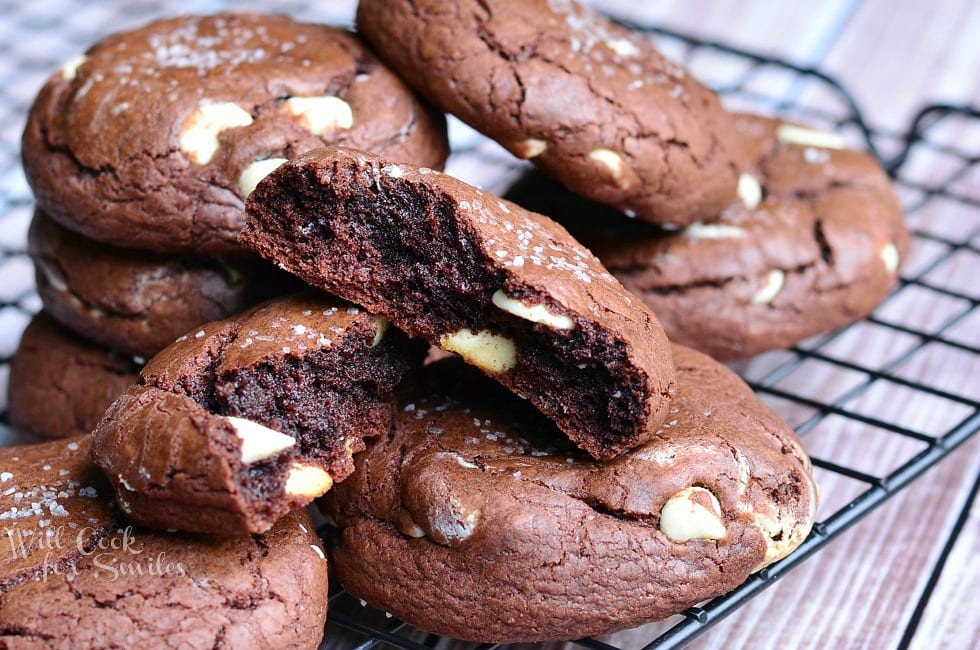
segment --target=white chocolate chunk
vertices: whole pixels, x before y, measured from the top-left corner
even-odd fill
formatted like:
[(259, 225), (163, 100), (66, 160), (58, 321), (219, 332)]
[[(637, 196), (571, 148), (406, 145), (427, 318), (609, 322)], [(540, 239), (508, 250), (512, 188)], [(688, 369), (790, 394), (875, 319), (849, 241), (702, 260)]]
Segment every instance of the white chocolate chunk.
[(259, 182), (269, 174), (287, 161), (285, 158), (269, 158), (265, 159), (252, 161), (243, 171), (238, 182), (239, 188), (243, 196), (246, 197), (253, 191)]
[(439, 345), (445, 350), (459, 354), (466, 361), (488, 372), (495, 373), (501, 373), (511, 370), (516, 364), (516, 350), (514, 342), (508, 338), (483, 330), (475, 333), (466, 327), (456, 332), (442, 335)]
[(373, 316), (371, 320), (372, 327), (375, 329), (375, 335), (373, 340), (368, 347), (372, 348), (376, 346), (380, 343), (391, 324), (387, 319), (381, 316)]
[(408, 536), (414, 538), (421, 538), (425, 536), (425, 531), (420, 527), (416, 524), (413, 523), (411, 527), (406, 529), (401, 529), (401, 531)]
[(425, 531), (415, 522), (407, 511), (400, 510), (395, 513), (394, 522), (399, 531), (409, 537), (418, 539), (425, 536)]
[(44, 277), (52, 289), (58, 292), (67, 292), (69, 288), (67, 281), (60, 269), (39, 257), (34, 260), (36, 267), (41, 270)]
[(346, 101), (334, 96), (322, 96), (318, 97), (292, 97), (286, 100), (283, 105), (286, 111), (300, 122), (313, 135), (321, 135), (325, 132), (340, 129), (348, 129), (352, 127), (354, 119), (351, 107)]
[(497, 290), (492, 297), (492, 303), (503, 311), (532, 322), (547, 325), (553, 328), (563, 330), (570, 330), (575, 328), (575, 322), (569, 317), (555, 314), (542, 304), (528, 305), (518, 300), (509, 297), (501, 290)]
[(626, 163), (620, 154), (608, 148), (598, 148), (588, 153), (588, 158), (596, 162), (605, 167), (617, 186), (624, 189), (630, 186), (631, 182), (627, 175)]
[(788, 124), (783, 124), (777, 127), (776, 135), (778, 140), (783, 143), (829, 149), (843, 149), (847, 144), (840, 134), (810, 129)]
[(900, 256), (898, 250), (894, 243), (889, 243), (880, 250), (880, 256), (888, 272), (892, 274), (896, 273), (899, 267), (900, 261)]
[(760, 204), (763, 195), (762, 188), (758, 180), (750, 174), (742, 173), (739, 178), (737, 188), (737, 194), (747, 209), (754, 209)]
[[(660, 527), (663, 533), (674, 542), (683, 543), (693, 539), (708, 539), (715, 540), (725, 538), (727, 532), (721, 520), (721, 509), (717, 498), (707, 489), (700, 487), (689, 487), (675, 494), (664, 504), (660, 514)], [(704, 499), (698, 499), (698, 495), (706, 495), (710, 505), (710, 509), (700, 502)]]
[(727, 239), (732, 238), (737, 239), (742, 238), (746, 235), (746, 231), (740, 227), (724, 224), (707, 224), (696, 222), (687, 227), (682, 231), (685, 236), (693, 240), (710, 239)]
[(287, 477), (284, 490), (286, 494), (314, 498), (322, 495), (332, 487), (333, 482), (332, 478), (326, 471), (319, 467), (297, 463), (292, 466)]
[(65, 81), (70, 81), (75, 79), (79, 68), (87, 59), (86, 55), (82, 54), (67, 61), (61, 69), (62, 77)]
[(179, 138), (179, 145), (191, 161), (202, 166), (210, 161), (220, 146), (218, 137), (221, 132), (230, 128), (249, 126), (252, 122), (252, 116), (236, 104), (228, 102), (202, 104), (190, 117), (184, 125)]
[(547, 148), (547, 142), (536, 138), (529, 138), (513, 146), (512, 150), (515, 155), (523, 159), (528, 159), (533, 158), (543, 153)]
[(786, 556), (801, 543), (809, 530), (809, 526), (797, 526), (796, 519), (786, 512), (780, 517), (778, 511), (773, 515), (757, 512), (752, 513), (754, 523), (760, 531), (766, 544), (766, 554), (756, 571)]
[(766, 283), (757, 293), (752, 296), (751, 301), (752, 304), (761, 305), (769, 304), (781, 291), (785, 283), (785, 273), (777, 268), (768, 272)]
[(448, 545), (456, 545), (468, 539), (474, 532), (479, 519), (480, 511), (466, 508), (456, 497), (450, 497), (448, 504), (433, 508), (429, 513), (429, 534), (431, 539), (438, 543)]
[(241, 458), (244, 463), (249, 464), (272, 457), (291, 447), (295, 444), (295, 439), (292, 437), (253, 421), (235, 416), (229, 416), (225, 418), (233, 428), (241, 443)]

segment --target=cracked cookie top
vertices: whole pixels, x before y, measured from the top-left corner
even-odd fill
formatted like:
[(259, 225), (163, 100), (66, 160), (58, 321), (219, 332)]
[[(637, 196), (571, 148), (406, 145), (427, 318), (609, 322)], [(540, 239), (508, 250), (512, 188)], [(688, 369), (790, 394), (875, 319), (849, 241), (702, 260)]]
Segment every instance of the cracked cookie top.
[(0, 450), (0, 529), (6, 533), (0, 546), (0, 647), (104, 647), (209, 648), (220, 646), (259, 648), (315, 648), (322, 637), (328, 598), (327, 562), (308, 513), (301, 511), (290, 514), (264, 535), (219, 538), (147, 531), (123, 522), (111, 499), (112, 491), (89, 457), (91, 436)]
[(660, 320), (671, 339), (723, 359), (744, 358), (769, 349), (790, 346), (811, 335), (842, 326), (869, 314), (891, 289), (909, 249), (909, 237), (899, 203), (880, 164), (870, 154), (845, 147), (841, 136), (772, 118), (746, 114), (733, 114), (740, 172), (738, 196), (713, 218), (672, 230), (614, 219), (606, 207), (583, 199), (542, 177), (530, 177), (510, 190), (508, 197), (525, 207), (552, 216), (590, 248), (625, 287), (643, 299)]
[[(678, 388), (667, 420), (654, 439), (611, 460), (599, 463), (569, 445), (545, 419), (521, 402), (474, 378), (450, 361), (429, 366), (429, 381), (401, 406), (392, 435), (373, 441), (356, 460), (357, 472), (323, 501), (337, 524), (334, 562), (347, 591), (425, 630), (481, 642), (513, 642), (576, 638), (631, 627), (670, 615), (735, 587), (751, 573), (787, 555), (803, 541), (814, 522), (817, 494), (808, 459), (794, 433), (729, 370), (694, 350), (673, 346)], [(412, 592), (411, 600), (392, 596)]]
[(236, 235), (243, 222), (242, 200), (262, 176), (284, 160), (328, 142), (380, 152), (390, 159), (441, 168), (448, 151), (443, 118), (424, 105), (350, 33), (324, 26), (299, 23), (278, 15), (221, 14), (166, 19), (101, 41), (50, 78), (32, 106), (23, 141), (24, 168), (40, 207), (67, 227), (105, 243), (164, 252), (237, 253)]
[(579, 194), (610, 205), (640, 219), (658, 223), (685, 224), (713, 216), (735, 196), (737, 176), (730, 144), (731, 121), (715, 94), (658, 52), (649, 40), (569, 0), (363, 0), (358, 7), (358, 29), (387, 63), (434, 103), (493, 138), (517, 156), (528, 159)]

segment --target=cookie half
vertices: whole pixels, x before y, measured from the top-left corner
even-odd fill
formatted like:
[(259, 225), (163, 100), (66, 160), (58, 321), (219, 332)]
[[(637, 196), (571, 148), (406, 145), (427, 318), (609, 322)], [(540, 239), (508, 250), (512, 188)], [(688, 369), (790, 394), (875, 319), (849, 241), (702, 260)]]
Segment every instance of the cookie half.
[(248, 221), (239, 238), (243, 245), (310, 283), (386, 317), (410, 335), (453, 352), (537, 406), (581, 447), (597, 458), (609, 458), (652, 437), (666, 416), (673, 385), (673, 373), (667, 341), (653, 314), (628, 294), (591, 254), (554, 222), (433, 170), (389, 163), (371, 154), (333, 147), (311, 152), (277, 169), (259, 185), (247, 201)]
[(20, 431), (42, 438), (61, 438), (91, 433), (111, 403), (136, 382), (141, 365), (131, 357), (107, 349), (84, 340), (62, 327), (46, 314), (36, 314), (25, 330), (10, 365), (9, 398), (9, 415), (11, 424)]
[(314, 648), (321, 641), (326, 614), (328, 591), (327, 563), (309, 517), (304, 510), (290, 514), (264, 535), (217, 538), (147, 531), (122, 522), (110, 505), (111, 491), (89, 458), (90, 436), (32, 446), (0, 449), (0, 515), (6, 535), (0, 554), (0, 647), (38, 647), (104, 648), (108, 647), (211, 648), (221, 646), (260, 648)]
[(363, 439), (389, 433), (396, 388), (425, 352), (382, 319), (341, 301), (321, 295), (303, 294), (273, 300), (235, 318), (208, 324), (157, 354), (142, 371), (139, 382), (112, 405), (96, 429), (92, 456), (113, 483), (120, 506), (132, 521), (150, 527), (227, 534), (264, 532), (288, 512), (301, 508), (353, 471), (352, 454), (364, 447)]
[(274, 295), (289, 293), (299, 288), (299, 283), (270, 265), (256, 259), (223, 261), (201, 257), (165, 255), (104, 245), (82, 237), (62, 227), (41, 212), (36, 212), (28, 236), (28, 246), (36, 271), (36, 286), (46, 311), (63, 325), (90, 340), (117, 351), (149, 359), (183, 334), (204, 323), (225, 318)]
[(358, 28), (383, 59), (427, 98), (583, 195), (646, 221), (681, 225), (713, 217), (730, 202), (736, 191), (737, 172), (730, 144), (731, 120), (714, 93), (658, 52), (647, 37), (633, 32), (570, 0), (361, 0), (358, 9)]
[(869, 154), (845, 148), (839, 136), (762, 116), (735, 115), (742, 170), (739, 197), (713, 219), (678, 230), (660, 230), (645, 224), (616, 220), (607, 207), (580, 198), (542, 176), (531, 177), (511, 190), (508, 197), (530, 209), (551, 215), (594, 251), (609, 271), (656, 313), (671, 340), (694, 347), (720, 359), (744, 358), (770, 349), (789, 347), (809, 336), (837, 328), (869, 315), (895, 284), (901, 262), (907, 255), (910, 241), (899, 203), (880, 164)]
[(577, 638), (628, 628), (667, 617), (737, 586), (752, 573), (790, 553), (807, 535), (814, 520), (817, 494), (809, 461), (795, 435), (728, 369), (700, 353), (676, 345), (677, 392), (669, 418), (655, 439), (608, 462), (597, 462), (555, 438), (551, 425), (514, 398), (467, 379), (445, 361), (429, 367), (429, 383), (401, 406), (392, 435), (373, 441), (356, 460), (357, 471), (323, 500), (337, 526), (331, 548), (336, 572), (349, 593), (424, 630), (471, 641), (512, 643)]
[(296, 22), (284, 16), (241, 13), (170, 18), (106, 38), (67, 64), (45, 84), (31, 109), (23, 140), (23, 165), (39, 207), (68, 228), (93, 239), (113, 245), (157, 251), (218, 255), (238, 252), (235, 239), (243, 221), (242, 200), (261, 176), (283, 160), (326, 143), (340, 143), (376, 151), (394, 159), (441, 168), (448, 152), (444, 118), (427, 107), (352, 34), (326, 26)]

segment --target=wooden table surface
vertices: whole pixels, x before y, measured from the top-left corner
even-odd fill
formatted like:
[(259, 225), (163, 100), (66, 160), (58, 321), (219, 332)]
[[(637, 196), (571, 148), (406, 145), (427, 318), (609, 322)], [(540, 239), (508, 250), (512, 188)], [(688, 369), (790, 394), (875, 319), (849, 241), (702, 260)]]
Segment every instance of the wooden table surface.
[[(976, 498), (980, 464), (980, 436), (975, 436), (949, 457), (752, 601), (693, 642), (693, 648), (949, 648), (980, 648), (980, 511)], [(754, 0), (607, 0), (594, 2), (616, 16), (663, 27), (815, 67), (835, 77), (855, 98), (871, 126), (888, 133), (902, 133), (921, 105), (938, 102), (980, 105), (980, 3), (975, 0), (825, 0), (821, 2)], [(105, 33), (143, 22), (150, 16), (236, 7), (270, 9), (268, 2), (134, 3), (130, 12), (82, 2), (17, 3), (0, 0), (0, 13), (8, 24), (0, 30), (0, 100), (10, 111), (0, 133), (0, 146), (13, 150), (23, 122), (23, 107), (53, 67), (29, 70), (14, 81), (15, 58), (29, 41), (74, 53)], [(803, 438), (811, 453), (872, 471), (908, 455), (905, 441), (882, 443), (874, 427), (856, 427), (853, 420), (830, 417)], [(893, 369), (904, 378), (980, 399), (980, 366), (977, 355), (950, 356), (928, 350)], [(923, 431), (943, 432), (952, 416), (947, 407), (916, 394), (871, 389), (850, 407)], [(870, 325), (834, 342), (834, 354), (869, 365), (886, 362), (897, 346), (920, 344)], [(839, 368), (810, 362), (780, 381), (780, 386), (823, 403), (834, 400), (853, 378)], [(980, 175), (975, 173), (964, 181), (964, 192), (976, 200), (972, 213), (938, 209), (918, 212), (912, 225), (938, 231), (973, 232), (973, 250), (980, 246)], [(882, 319), (897, 312), (903, 323), (926, 327), (952, 310), (948, 296), (920, 290), (918, 296), (896, 296), (882, 309)], [(855, 487), (832, 473), (817, 471), (823, 494), (822, 514), (832, 512), (855, 495)], [(980, 256), (969, 254), (955, 264), (941, 267), (979, 298)], [(980, 156), (980, 129), (977, 122), (953, 133), (957, 145), (974, 157)], [(616, 635), (608, 639), (623, 647), (640, 647), (652, 638), (657, 625)], [(42, 24), (57, 11), (63, 31), (30, 33), (9, 29), (11, 24)], [(959, 339), (974, 346), (980, 341), (980, 318), (973, 316), (956, 329)], [(797, 405), (768, 400), (794, 426), (812, 414)], [(352, 15), (353, 1), (324, 2), (317, 10), (341, 20)], [(0, 223), (2, 242), (21, 239), (27, 217)], [(928, 263), (932, 243), (919, 241), (903, 272)], [(0, 188), (23, 194), (25, 187), (19, 174), (0, 169)], [(763, 373), (775, 357), (771, 355), (737, 367), (750, 378)], [(926, 159), (916, 172), (925, 184), (943, 170)], [(10, 347), (3, 335), (24, 325), (0, 315), (0, 346)], [(305, 18), (290, 2), (273, 8)], [(36, 303), (26, 298), (21, 304), (36, 308)], [(0, 390), (7, 379), (0, 370)], [(124, 19), (104, 20), (119, 13)]]

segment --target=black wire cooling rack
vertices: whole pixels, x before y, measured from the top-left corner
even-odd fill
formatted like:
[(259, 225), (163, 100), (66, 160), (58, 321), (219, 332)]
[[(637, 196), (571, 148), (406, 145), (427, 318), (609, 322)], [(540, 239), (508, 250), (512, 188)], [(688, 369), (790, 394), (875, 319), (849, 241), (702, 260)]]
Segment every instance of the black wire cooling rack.
[[(677, 623), (659, 628), (639, 648), (679, 648), (738, 608), (884, 502), (980, 430), (980, 396), (975, 385), (925, 385), (908, 376), (909, 361), (926, 354), (943, 364), (975, 360), (978, 354), (980, 247), (980, 166), (977, 152), (962, 149), (963, 133), (980, 140), (980, 113), (974, 108), (936, 105), (923, 109), (905, 133), (872, 130), (849, 94), (833, 79), (819, 71), (661, 29), (631, 25), (650, 34), (662, 48), (723, 94), (729, 107), (791, 117), (846, 134), (855, 144), (862, 143), (879, 157), (895, 181), (913, 230), (916, 261), (905, 266), (896, 289), (872, 317), (832, 334), (809, 340), (791, 350), (769, 353), (736, 368), (765, 401), (790, 420), (802, 437), (834, 419), (876, 434), (884, 444), (907, 451), (881, 472), (814, 455), (814, 465), (826, 477), (844, 479), (861, 487), (818, 522), (809, 538), (794, 554), (755, 575), (731, 593), (686, 611)], [(360, 603), (335, 586), (331, 595), (330, 622), (323, 647), (363, 650), (386, 647), (413, 650), (448, 648), (491, 650), (500, 646), (457, 643), (424, 633)], [(21, 245), (12, 245), (5, 235), (0, 241), (0, 333), (21, 329), (38, 305), (31, 285), (11, 281), (15, 271), (29, 265)], [(895, 391), (896, 399), (922, 398), (945, 414), (940, 430), (925, 430), (900, 418), (864, 409), (861, 401), (881, 390)], [(491, 143), (471, 136), (467, 145), (454, 150), (457, 164), (494, 168), (502, 182), (516, 179), (524, 169)], [(10, 169), (0, 169), (0, 234), (25, 226), (32, 206), (22, 190), (10, 190)], [(883, 352), (857, 357), (840, 354), (846, 343), (871, 331), (895, 337)], [(829, 398), (810, 389), (828, 370), (850, 378)], [(0, 389), (7, 383), (5, 377), (13, 347), (7, 338), (0, 338)], [(595, 650), (613, 650), (622, 647), (609, 640), (581, 639), (570, 644)], [(925, 297), (945, 305), (924, 316), (908, 305)], [(794, 377), (814, 367), (823, 368), (806, 383), (794, 381)], [(0, 426), (8, 423), (5, 408), (0, 413)]]

